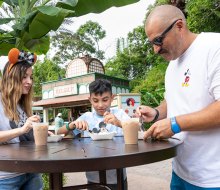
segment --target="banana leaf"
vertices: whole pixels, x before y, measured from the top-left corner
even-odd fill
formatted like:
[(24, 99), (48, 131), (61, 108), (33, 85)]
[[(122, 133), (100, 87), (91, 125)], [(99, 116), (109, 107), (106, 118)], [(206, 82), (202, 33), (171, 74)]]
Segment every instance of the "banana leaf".
[[(2, 30), (0, 33), (5, 34), (7, 33), (11, 38), (0, 38), (0, 55), (7, 55), (7, 53), (12, 47), (16, 47), (20, 49), (33, 50), (40, 54), (45, 54), (49, 49), (49, 40), (48, 33), (51, 31), (56, 31), (60, 26), (63, 22), (65, 18), (78, 17), (90, 13), (100, 13), (104, 11), (113, 6), (118, 7), (138, 2), (140, 0), (66, 0), (58, 1), (56, 5), (46, 4), (37, 5), (38, 0), (33, 1), (27, 0), (5, 0), (0, 2), (0, 7), (2, 2), (6, 3), (13, 8), (17, 6), (21, 9), (27, 8), (26, 14), (16, 19), (16, 23), (12, 27), (13, 31), (9, 32)], [(6, 24), (15, 18), (0, 18), (0, 27), (2, 24)], [(36, 2), (34, 7), (30, 7), (34, 2)], [(26, 6), (29, 5), (29, 7)]]

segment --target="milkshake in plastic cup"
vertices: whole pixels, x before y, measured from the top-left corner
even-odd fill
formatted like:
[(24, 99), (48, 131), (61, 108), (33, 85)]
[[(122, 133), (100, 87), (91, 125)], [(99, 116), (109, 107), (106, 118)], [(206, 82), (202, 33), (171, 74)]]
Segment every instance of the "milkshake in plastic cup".
[(140, 128), (140, 124), (138, 119), (136, 118), (132, 118), (128, 120), (127, 120), (123, 122), (122, 121), (122, 126), (124, 137), (125, 144), (137, 144), (138, 142), (138, 132)]
[(33, 132), (35, 141), (35, 145), (47, 145), (48, 129), (48, 123), (37, 123), (33, 122)]

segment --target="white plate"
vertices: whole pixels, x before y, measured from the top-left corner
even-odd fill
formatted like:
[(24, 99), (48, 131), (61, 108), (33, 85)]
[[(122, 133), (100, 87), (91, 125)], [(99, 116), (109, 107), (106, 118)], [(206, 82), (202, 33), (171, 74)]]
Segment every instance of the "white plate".
[(138, 131), (138, 139), (143, 139), (144, 133), (143, 131)]
[(48, 142), (56, 142), (60, 141), (63, 137), (64, 136), (58, 135), (50, 135), (52, 136), (48, 136), (47, 141)]
[(106, 133), (89, 133), (89, 136), (94, 140), (102, 140), (111, 139), (118, 133), (114, 132), (110, 132)]

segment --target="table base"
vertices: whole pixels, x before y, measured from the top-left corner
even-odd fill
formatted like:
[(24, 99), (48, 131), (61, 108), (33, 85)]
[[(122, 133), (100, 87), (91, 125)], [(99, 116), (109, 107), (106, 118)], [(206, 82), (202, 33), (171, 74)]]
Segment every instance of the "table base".
[[(50, 173), (49, 176), (49, 189), (52, 190), (77, 190), (81, 189), (90, 188), (91, 190), (94, 188), (100, 187), (104, 188), (108, 190), (112, 190), (107, 186), (106, 179), (106, 171), (104, 170), (100, 171), (99, 170), (99, 175), (100, 183), (85, 184), (72, 186), (63, 187), (63, 179), (62, 181), (63, 174), (61, 173)], [(117, 189), (120, 190), (124, 190), (124, 180), (123, 169), (117, 169)]]

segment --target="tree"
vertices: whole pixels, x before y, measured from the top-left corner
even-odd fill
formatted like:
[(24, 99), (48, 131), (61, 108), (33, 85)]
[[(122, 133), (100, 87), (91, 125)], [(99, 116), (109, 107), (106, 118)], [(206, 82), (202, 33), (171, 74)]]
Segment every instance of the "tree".
[(0, 55), (7, 55), (8, 51), (13, 47), (17, 47), (19, 49), (26, 49), (35, 52), (39, 54), (45, 54), (49, 50), (50, 40), (48, 34), (51, 30), (56, 31), (60, 26), (63, 22), (65, 18), (76, 17), (84, 15), (92, 12), (99, 13), (113, 6), (122, 6), (140, 1), (138, 0), (73, 0), (58, 1), (55, 5), (52, 0), (1, 0), (0, 2), (2, 15), (0, 19), (0, 25), (12, 23), (10, 30), (5, 29), (2, 27), (0, 31)]
[(119, 52), (119, 50), (116, 55), (116, 56), (109, 60), (107, 62), (105, 65), (105, 71), (106, 75), (112, 76), (124, 79), (128, 79), (129, 77), (130, 70), (129, 61), (129, 56), (128, 51)]
[(192, 1), (188, 1), (186, 5), (187, 21), (189, 27), (191, 31), (198, 33), (203, 32), (220, 32), (220, 5), (219, 0), (190, 0)]
[(88, 21), (88, 22), (83, 25), (80, 26), (76, 33), (62, 32), (60, 32), (52, 37), (52, 46), (54, 46), (56, 50), (56, 53), (53, 59), (55, 61), (62, 64), (68, 60), (72, 60), (77, 57), (88, 54), (99, 59), (103, 59), (104, 57), (104, 52), (99, 49), (99, 41), (105, 37), (105, 33), (106, 33), (102, 28), (97, 22)]
[(144, 77), (146, 72), (149, 68), (150, 64), (148, 63), (146, 59), (148, 46), (146, 42), (148, 42), (147, 41), (143, 26), (136, 27), (138, 28), (133, 29), (133, 31), (128, 33), (127, 42), (126, 46), (124, 40), (118, 40), (117, 45), (118, 50), (117, 51), (116, 56), (114, 57), (106, 63), (105, 67), (106, 71), (106, 74), (119, 77), (123, 76), (123, 78), (132, 79), (140, 79)]
[(40, 85), (44, 82), (61, 79), (62, 78), (65, 76), (65, 69), (60, 68), (58, 65), (59, 64), (54, 63), (54, 62), (47, 59), (43, 59), (45, 60), (43, 62), (39, 62), (35, 63), (33, 72), (34, 84), (34, 97), (38, 97), (42, 95), (42, 88), (41, 90), (42, 85)]
[[(153, 50), (150, 44), (147, 43), (147, 38), (144, 30), (144, 26), (140, 26), (129, 32), (127, 37), (128, 45), (122, 51), (121, 49), (120, 40), (118, 40), (117, 45), (117, 52), (116, 56), (109, 60), (105, 65), (106, 73), (112, 76), (122, 77), (131, 80), (130, 85), (131, 90), (137, 86), (142, 85), (142, 81), (146, 79), (153, 68), (158, 66), (160, 64), (168, 64), (163, 58), (159, 56), (154, 54)], [(220, 4), (216, 2), (219, 0), (206, 0), (205, 2), (201, 0), (194, 0), (186, 1), (186, 5), (184, 0), (157, 0), (154, 6), (148, 6), (148, 12), (157, 5), (166, 4), (174, 4), (183, 10), (188, 15), (187, 20), (192, 31), (203, 31), (202, 29), (206, 29), (204, 31), (208, 31), (212, 32), (220, 30), (220, 25), (219, 8)], [(208, 15), (211, 16), (212, 20), (210, 23)], [(201, 17), (205, 21), (201, 23)], [(153, 86), (155, 84), (151, 81)], [(156, 91), (154, 88), (152, 92)], [(203, 13), (205, 16), (202, 16)], [(203, 12), (205, 11), (205, 15)], [(148, 88), (149, 90), (152, 88)], [(165, 75), (165, 69), (164, 72)]]
[(164, 90), (165, 92), (164, 86), (164, 82), (165, 72), (168, 65), (167, 63), (160, 63), (152, 68), (147, 74), (145, 79), (141, 81), (140, 81), (139, 85), (136, 85), (133, 90), (132, 92), (141, 93), (141, 100), (142, 104), (148, 105), (154, 107), (158, 106), (161, 101), (163, 100), (164, 96)]
[(106, 33), (102, 28), (97, 22), (88, 21), (77, 30), (77, 34), (83, 42), (85, 42), (89, 48), (91, 52), (94, 52), (96, 58), (100, 59), (104, 59), (104, 51), (101, 51), (99, 47), (99, 41), (105, 37), (106, 35)]
[[(209, 31), (210, 32), (220, 32), (220, 17), (219, 12), (220, 8), (220, 4), (215, 0), (214, 1), (210, 0), (202, 1), (204, 0), (194, 0), (186, 1), (180, 0), (172, 1), (164, 0), (160, 0), (155, 3), (155, 5), (167, 4), (171, 4), (175, 3), (177, 7), (179, 7), (187, 16), (187, 22), (190, 29), (195, 32)], [(159, 56), (155, 55), (152, 50), (153, 49), (148, 49), (146, 59), (147, 62), (153, 64), (147, 72), (144, 80), (132, 80), (130, 84), (133, 90), (133, 92), (137, 92), (141, 93), (142, 104), (149, 105), (153, 107), (157, 106), (161, 101), (164, 97), (163, 98), (164, 88), (164, 79), (166, 68), (168, 63)], [(152, 7), (149, 7), (149, 11)]]

